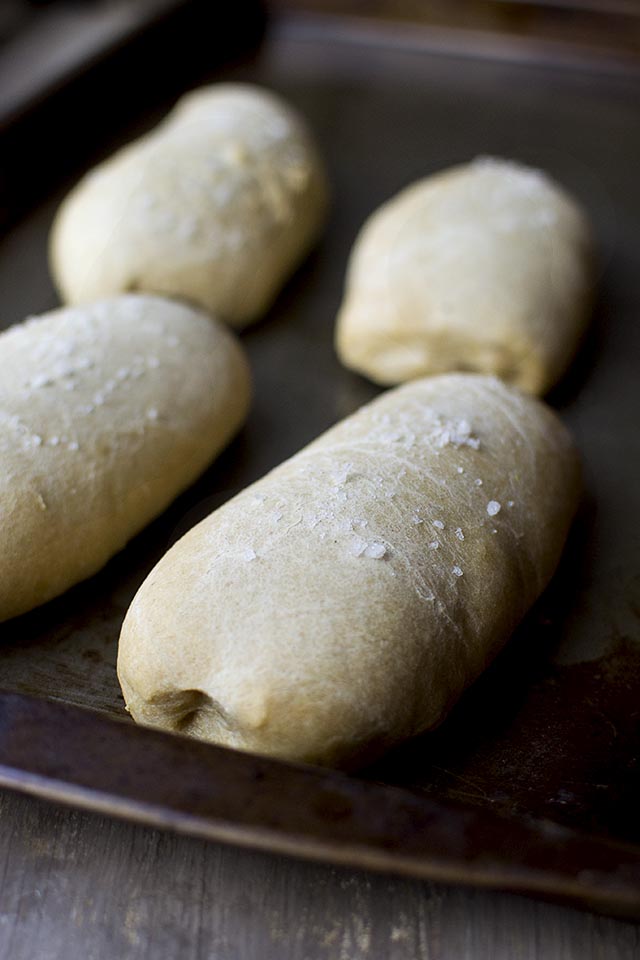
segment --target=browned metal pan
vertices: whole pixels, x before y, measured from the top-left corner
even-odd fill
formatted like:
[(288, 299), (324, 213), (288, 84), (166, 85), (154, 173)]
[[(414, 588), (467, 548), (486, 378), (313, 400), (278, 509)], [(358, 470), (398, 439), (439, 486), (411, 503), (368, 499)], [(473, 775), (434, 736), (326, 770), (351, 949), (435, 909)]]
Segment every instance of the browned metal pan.
[(14, 694), (0, 694), (0, 784), (35, 795), (199, 837), (312, 859), (417, 877), (527, 893), (628, 918), (640, 918), (640, 848), (589, 837), (547, 821), (527, 822), (452, 802), (443, 803), (412, 792), (315, 767), (286, 764), (110, 720), (97, 713)]
[[(630, 74), (446, 55), (385, 41), (386, 33), (341, 36), (322, 23), (286, 18), (270, 28), (260, 52), (224, 70), (203, 65), (197, 77), (245, 79), (279, 90), (307, 115), (327, 156), (333, 182), (334, 210), (323, 244), (288, 286), (265, 321), (243, 335), (257, 381), (254, 410), (241, 436), (195, 486), (97, 576), (45, 607), (0, 628), (0, 726), (0, 782), (9, 787), (191, 833), (336, 862), (531, 893), (629, 917), (640, 918), (640, 569), (640, 433), (637, 428), (640, 294), (640, 123), (638, 79)], [(542, 166), (579, 196), (593, 217), (599, 244), (598, 302), (592, 329), (569, 376), (549, 399), (575, 434), (584, 459), (587, 494), (556, 580), (500, 657), (436, 732), (406, 744), (359, 778), (272, 762), (136, 728), (125, 719), (114, 668), (119, 625), (134, 591), (166, 547), (195, 521), (376, 393), (375, 388), (340, 367), (332, 351), (332, 333), (349, 249), (364, 218), (376, 205), (417, 176), (482, 153), (509, 156)], [(171, 100), (165, 89), (125, 124), (112, 114), (101, 138), (88, 147), (79, 129), (66, 151), (83, 159), (47, 187), (47, 198), (22, 215), (0, 241), (0, 294), (3, 326), (56, 304), (46, 268), (46, 234), (58, 199), (90, 154), (104, 153), (154, 121)]]

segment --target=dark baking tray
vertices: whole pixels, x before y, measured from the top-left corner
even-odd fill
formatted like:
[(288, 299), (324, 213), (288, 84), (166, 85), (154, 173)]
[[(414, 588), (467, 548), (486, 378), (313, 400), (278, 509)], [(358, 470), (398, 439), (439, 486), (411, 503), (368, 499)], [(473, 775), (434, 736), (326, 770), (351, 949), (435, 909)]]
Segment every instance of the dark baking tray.
[[(340, 32), (333, 21), (287, 17), (273, 23), (259, 52), (223, 69), (205, 63), (192, 79), (234, 79), (261, 82), (284, 94), (308, 116), (326, 155), (333, 185), (333, 213), (323, 242), (282, 293), (266, 320), (242, 335), (254, 369), (256, 391), (254, 409), (242, 434), (198, 483), (97, 575), (61, 598), (0, 628), (0, 732), (0, 784), (204, 836), (350, 864), (533, 893), (640, 919), (640, 581), (640, 444), (637, 364), (640, 359), (640, 104), (638, 75), (439, 54), (386, 29)], [(544, 167), (581, 198), (595, 222), (600, 258), (595, 319), (572, 371), (549, 398), (576, 436), (585, 464), (586, 496), (556, 579), (501, 656), (463, 699), (440, 729), (404, 745), (359, 778), (272, 762), (134, 727), (126, 719), (114, 669), (118, 632), (127, 605), (146, 573), (173, 541), (204, 515), (378, 392), (372, 385), (341, 368), (332, 351), (332, 335), (349, 249), (364, 218), (375, 206), (414, 178), (479, 154), (505, 155)], [(23, 215), (0, 243), (0, 296), (4, 326), (57, 304), (45, 264), (47, 232), (55, 207), (90, 156), (93, 161), (155, 122), (169, 106), (175, 92), (162, 88), (133, 119), (119, 123), (113, 112), (99, 140), (87, 140), (78, 128), (65, 153), (81, 158), (47, 187), (47, 199)]]

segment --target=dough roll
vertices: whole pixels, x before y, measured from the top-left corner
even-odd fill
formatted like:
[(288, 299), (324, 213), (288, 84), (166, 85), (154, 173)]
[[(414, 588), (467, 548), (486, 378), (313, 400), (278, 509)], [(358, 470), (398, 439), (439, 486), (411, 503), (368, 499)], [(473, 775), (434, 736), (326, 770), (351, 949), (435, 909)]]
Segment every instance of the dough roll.
[(120, 639), (118, 673), (128, 708), (137, 721), (247, 750), (284, 758), (350, 767), (375, 757), (395, 742), (434, 726), (498, 651), (554, 573), (579, 496), (579, 466), (565, 427), (547, 407), (494, 379), (471, 375), (451, 375), (414, 382), (384, 395), (339, 424), (197, 525), (172, 547), (142, 585), (127, 614)]
[(193, 309), (153, 297), (127, 296), (81, 308), (58, 310), (13, 327), (0, 335), (0, 621), (45, 602), (98, 570), (203, 471), (243, 423), (249, 403), (249, 374), (243, 351), (229, 331)]
[(183, 97), (162, 124), (140, 139), (126, 146), (83, 178), (63, 203), (54, 222), (50, 246), (51, 272), (64, 302), (80, 303), (135, 290), (183, 299), (203, 307), (232, 326), (240, 328), (264, 313), (291, 272), (304, 257), (320, 233), (327, 207), (327, 184), (322, 162), (303, 119), (290, 107), (272, 93), (250, 85), (220, 84), (198, 89)]
[(567, 193), (541, 172), (499, 159), (481, 158), (414, 183), (382, 206), (365, 223), (355, 243), (349, 263), (345, 296), (337, 319), (336, 344), (342, 363), (381, 384), (394, 384), (422, 376), (458, 370), (494, 374), (530, 393), (543, 394), (562, 376), (576, 350), (588, 320), (593, 288), (591, 230), (585, 215)]

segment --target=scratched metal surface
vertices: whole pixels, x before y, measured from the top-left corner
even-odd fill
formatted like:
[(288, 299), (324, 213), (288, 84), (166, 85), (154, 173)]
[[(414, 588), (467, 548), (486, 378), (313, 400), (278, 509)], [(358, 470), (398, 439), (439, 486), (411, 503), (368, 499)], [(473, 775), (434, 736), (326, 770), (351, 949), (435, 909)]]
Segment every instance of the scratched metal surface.
[[(640, 448), (637, 363), (640, 359), (640, 188), (637, 174), (640, 145), (637, 77), (455, 58), (372, 40), (340, 39), (319, 26), (286, 22), (273, 27), (257, 57), (213, 76), (258, 81), (279, 90), (306, 114), (324, 148), (333, 181), (333, 215), (322, 245), (285, 289), (267, 319), (242, 336), (253, 365), (256, 387), (255, 406), (244, 432), (201, 480), (94, 578), (37, 611), (0, 626), (0, 687), (124, 715), (114, 668), (119, 627), (132, 594), (167, 546), (202, 516), (376, 393), (373, 387), (340, 367), (331, 349), (332, 332), (349, 249), (362, 220), (379, 203), (417, 176), (480, 154), (501, 154), (543, 166), (580, 197), (594, 218), (600, 249), (597, 308), (592, 328), (570, 375), (549, 399), (576, 435), (585, 464), (586, 496), (563, 562), (551, 587), (506, 650), (437, 731), (401, 747), (363, 776), (503, 813), (547, 818), (599, 835), (640, 843), (637, 811), (640, 805)], [(5, 326), (57, 304), (45, 264), (47, 233), (54, 209), (79, 169), (51, 188), (47, 200), (22, 218), (0, 241), (0, 325)], [(104, 154), (154, 121), (169, 103), (149, 102), (148, 110), (125, 128), (112, 123), (93, 153)]]

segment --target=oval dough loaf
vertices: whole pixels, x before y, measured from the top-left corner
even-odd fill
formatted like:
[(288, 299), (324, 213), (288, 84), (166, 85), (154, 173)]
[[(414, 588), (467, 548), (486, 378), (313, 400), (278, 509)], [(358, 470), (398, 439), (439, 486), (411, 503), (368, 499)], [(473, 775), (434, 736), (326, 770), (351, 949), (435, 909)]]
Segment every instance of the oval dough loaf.
[(345, 297), (337, 319), (336, 346), (343, 364), (382, 384), (394, 384), (428, 374), (460, 370), (493, 374), (531, 393), (544, 393), (559, 379), (573, 356), (587, 321), (591, 298), (591, 235), (586, 217), (568, 195), (541, 172), (496, 159), (482, 158), (417, 182), (386, 203), (368, 219), (357, 238), (349, 264)]
[(436, 725), (465, 688), (482, 671), (549, 580), (558, 561), (579, 496), (579, 468), (569, 436), (549, 408), (494, 379), (466, 374), (421, 380), (387, 393), (337, 426), (193, 528), (162, 559), (139, 590), (127, 614), (120, 639), (118, 672), (127, 705), (135, 720), (243, 749), (290, 759), (350, 766), (369, 760), (395, 742)]
[(63, 203), (54, 224), (51, 243), (51, 269), (62, 298), (69, 303), (81, 303), (135, 289), (180, 298), (208, 309), (233, 327), (241, 327), (263, 314), (286, 279), (317, 238), (324, 219), (327, 200), (326, 180), (322, 165), (302, 118), (275, 95), (251, 86), (222, 84), (195, 90), (180, 101), (167, 119), (148, 135), (124, 148), (85, 177)]
[(243, 352), (230, 331), (193, 309), (154, 297), (128, 296), (83, 307), (58, 310), (14, 327), (0, 335), (0, 535), (0, 620), (10, 618), (46, 601), (98, 570), (202, 472), (245, 420), (249, 399), (249, 374)]

